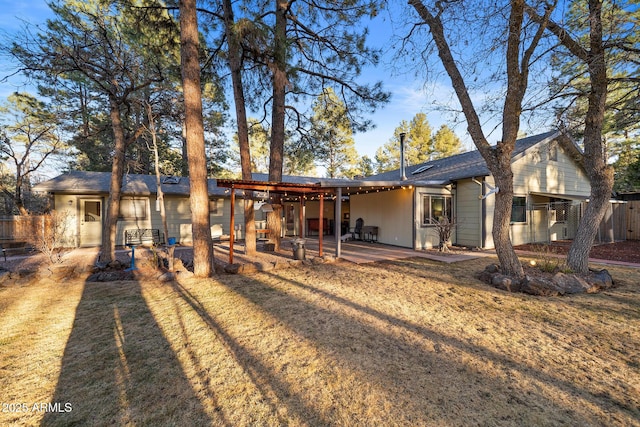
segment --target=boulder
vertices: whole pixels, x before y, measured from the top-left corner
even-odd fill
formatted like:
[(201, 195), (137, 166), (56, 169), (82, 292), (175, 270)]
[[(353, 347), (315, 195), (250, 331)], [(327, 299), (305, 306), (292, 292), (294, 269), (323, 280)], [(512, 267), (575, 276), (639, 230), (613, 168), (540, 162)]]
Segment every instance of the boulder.
[(175, 274), (171, 272), (168, 272), (164, 273), (158, 277), (158, 281), (163, 282), (170, 282), (174, 280), (175, 280)]
[(560, 289), (561, 289), (560, 294), (573, 294), (589, 292), (593, 285), (589, 283), (585, 280), (577, 275), (571, 274), (566, 274), (559, 272), (554, 275), (552, 279), (555, 285)]
[(252, 264), (256, 267), (257, 272), (258, 271), (270, 271), (274, 269), (274, 264), (270, 262), (256, 262)]
[(4, 270), (0, 270), (0, 285), (2, 285), (9, 282), (8, 281), (11, 279), (11, 272), (3, 269)]
[(174, 273), (176, 278), (179, 279), (189, 279), (194, 277), (194, 273), (188, 270), (184, 269), (185, 270), (179, 270)]
[(496, 264), (488, 264), (484, 271), (488, 272), (488, 273), (492, 274), (500, 272), (500, 267)]
[(250, 274), (255, 273), (259, 270), (258, 269), (256, 265), (252, 263), (247, 263), (249, 264), (241, 264), (238, 272), (242, 274)]
[(598, 271), (594, 271), (589, 275), (588, 279), (591, 284), (597, 288), (594, 292), (603, 289), (610, 289), (613, 285), (613, 280), (609, 272), (605, 269)]
[(522, 283), (521, 288), (521, 292), (526, 293), (531, 295), (546, 296), (557, 296), (561, 294), (561, 290), (557, 287), (553, 281), (542, 277), (526, 276)]
[(240, 264), (234, 264), (236, 263), (232, 264), (226, 264), (224, 267), (224, 271), (229, 274), (239, 274)]
[(290, 262), (284, 261), (276, 261), (274, 265), (274, 269), (278, 270), (281, 269), (286, 269), (291, 267), (291, 266)]

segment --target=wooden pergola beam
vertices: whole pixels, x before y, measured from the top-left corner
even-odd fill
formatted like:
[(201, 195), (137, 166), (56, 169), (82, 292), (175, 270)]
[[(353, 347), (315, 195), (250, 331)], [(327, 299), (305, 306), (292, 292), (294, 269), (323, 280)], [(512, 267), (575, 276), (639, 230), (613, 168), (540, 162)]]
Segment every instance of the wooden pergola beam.
[[(318, 195), (320, 203), (319, 222), (319, 256), (323, 256), (323, 203), (325, 194), (335, 194), (336, 189), (329, 187), (323, 187), (318, 184), (303, 184), (280, 182), (276, 183), (261, 181), (239, 180), (217, 179), (217, 187), (231, 188), (231, 213), (230, 226), (231, 230), (229, 256), (229, 263), (233, 264), (234, 224), (234, 216), (235, 190), (243, 190), (267, 192), (301, 197), (300, 198), (301, 208), (304, 207), (303, 196), (314, 195)], [(304, 238), (304, 230), (302, 208), (300, 214), (300, 236)], [(339, 235), (336, 222), (334, 232)], [(341, 203), (338, 199), (337, 203)]]

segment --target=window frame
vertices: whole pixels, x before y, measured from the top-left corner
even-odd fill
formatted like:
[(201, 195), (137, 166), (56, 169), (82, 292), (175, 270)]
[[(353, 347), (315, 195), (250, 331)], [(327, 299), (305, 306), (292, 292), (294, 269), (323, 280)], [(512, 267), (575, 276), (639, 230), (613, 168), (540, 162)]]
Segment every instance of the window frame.
[[(568, 200), (557, 198), (551, 198), (549, 204), (554, 209), (549, 209), (554, 211), (554, 216), (553, 221), (556, 223), (566, 223), (569, 217), (570, 203)], [(563, 206), (559, 209), (558, 208), (559, 206)]]
[[(433, 213), (433, 199), (443, 199), (444, 213), (443, 217), (447, 217), (450, 222), (453, 222), (454, 212), (453, 196), (440, 194), (431, 194), (421, 193), (422, 203), (422, 211), (421, 226), (431, 226), (435, 225)], [(427, 204), (427, 199), (428, 201), (428, 207)]]
[[(512, 198), (512, 206), (511, 213), (510, 224), (527, 224), (527, 197), (525, 196), (514, 195)], [(514, 212), (516, 212), (516, 208), (523, 208), (523, 215), (524, 221), (514, 220)], [(524, 203), (521, 206), (520, 204), (516, 205), (516, 199), (522, 199)]]
[(223, 216), (224, 214), (224, 198), (217, 198), (213, 199), (209, 199), (209, 212), (211, 216)]
[[(148, 216), (147, 214), (148, 200), (147, 198), (131, 197), (123, 197), (120, 201), (118, 218), (124, 220), (146, 220)], [(141, 207), (142, 209), (139, 213), (137, 207)]]

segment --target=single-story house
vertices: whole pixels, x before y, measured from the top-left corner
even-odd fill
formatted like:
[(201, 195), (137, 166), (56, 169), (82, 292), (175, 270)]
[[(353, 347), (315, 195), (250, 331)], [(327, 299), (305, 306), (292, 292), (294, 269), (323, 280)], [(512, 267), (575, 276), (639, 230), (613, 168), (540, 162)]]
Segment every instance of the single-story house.
[[(476, 150), (408, 167), (404, 171), (396, 170), (369, 177), (363, 180), (377, 182), (402, 183), (401, 190), (382, 192), (358, 192), (350, 195), (350, 218), (363, 218), (365, 224), (380, 225), (378, 240), (384, 243), (419, 249), (438, 247), (439, 241), (433, 221), (445, 217), (456, 224), (451, 243), (468, 247), (493, 248), (492, 229), (494, 202), (495, 183), (480, 153)], [(558, 132), (548, 132), (517, 140), (512, 157), (512, 168), (514, 175), (514, 192), (511, 228), (511, 237), (514, 244), (548, 241), (573, 238), (585, 203), (590, 195), (589, 179), (579, 161), (581, 151), (570, 139)]]
[[(105, 205), (110, 189), (110, 173), (100, 172), (72, 171), (36, 185), (32, 190), (50, 194), (52, 209), (67, 214), (67, 232), (69, 245), (78, 247), (97, 246), (101, 244), (102, 223), (106, 211)], [(162, 233), (163, 228), (157, 196), (156, 175), (126, 174), (123, 179), (122, 193), (119, 218), (117, 224), (117, 236), (116, 245), (124, 245), (124, 231), (130, 229), (159, 229)], [(163, 240), (173, 237), (178, 241), (188, 243), (192, 242), (189, 198), (190, 190), (188, 178), (164, 176), (161, 181), (167, 215), (168, 236), (161, 235)], [(225, 190), (217, 187), (214, 180), (209, 180), (210, 208), (210, 217), (213, 236), (228, 234), (230, 208)], [(236, 213), (242, 218), (242, 209), (236, 209)]]
[[(162, 176), (161, 182), (167, 220), (168, 236), (164, 236), (160, 209), (157, 199), (157, 180), (155, 175), (126, 174), (123, 179), (120, 213), (117, 224), (116, 246), (125, 245), (125, 230), (136, 229), (159, 229), (165, 242), (171, 236), (178, 242), (192, 244), (191, 215), (189, 200), (190, 186), (188, 177)], [(105, 172), (71, 171), (33, 186), (33, 191), (50, 194), (52, 209), (67, 215), (66, 245), (77, 247), (97, 246), (101, 244), (102, 223), (106, 210), (105, 204), (109, 194), (111, 173)], [(216, 179), (208, 179), (212, 236), (230, 236), (230, 189), (216, 186)], [(304, 204), (305, 224), (305, 234), (317, 234), (321, 230), (326, 234), (333, 234), (334, 220), (334, 200), (327, 200), (323, 205), (324, 227), (319, 227), (317, 223), (320, 216), (318, 200), (309, 198)], [(234, 211), (235, 239), (243, 239), (243, 198), (251, 196), (256, 202), (256, 229), (266, 229), (266, 214), (259, 209), (262, 204), (268, 201), (273, 195), (236, 191), (236, 205)], [(282, 225), (283, 235), (300, 236), (299, 216), (300, 204), (297, 199), (285, 195)], [(317, 177), (291, 177), (286, 177), (287, 183), (308, 184), (319, 181)], [(256, 179), (267, 179), (265, 174), (255, 174)], [(342, 210), (349, 211), (345, 200)]]
[[(308, 235), (318, 233), (342, 235), (362, 217), (365, 226), (377, 226), (377, 242), (420, 250), (439, 246), (439, 239), (433, 222), (445, 217), (456, 224), (451, 240), (453, 244), (482, 248), (493, 248), (492, 231), (495, 184), (479, 151), (472, 151), (356, 180), (330, 179), (288, 176), (283, 178), (283, 182), (295, 185), (309, 185), (323, 190), (322, 215), (317, 197), (288, 194), (286, 189), (280, 192), (284, 202), (282, 223), (283, 235)], [(590, 193), (590, 183), (579, 161), (581, 151), (572, 141), (557, 132), (548, 132), (518, 140), (512, 158), (514, 177), (514, 192), (511, 234), (514, 244), (572, 238)], [(51, 194), (54, 209), (68, 212), (71, 218), (72, 242), (78, 246), (100, 245), (100, 226), (109, 189), (109, 173), (89, 172), (71, 172), (34, 186), (34, 190)], [(212, 235), (230, 235), (230, 192), (235, 190), (234, 226), (236, 238), (242, 239), (243, 218), (242, 197), (252, 197), (256, 200), (258, 229), (264, 228), (264, 213), (259, 208), (263, 202), (268, 203), (274, 194), (249, 190), (252, 186), (240, 180), (213, 180), (209, 181)], [(124, 244), (124, 230), (132, 228), (163, 229), (156, 201), (156, 176), (126, 175), (123, 181), (123, 193), (116, 245)], [(191, 243), (191, 235), (188, 178), (164, 177), (162, 185), (165, 198), (169, 235), (184, 243)], [(265, 174), (254, 174), (251, 183), (258, 184), (267, 180)]]

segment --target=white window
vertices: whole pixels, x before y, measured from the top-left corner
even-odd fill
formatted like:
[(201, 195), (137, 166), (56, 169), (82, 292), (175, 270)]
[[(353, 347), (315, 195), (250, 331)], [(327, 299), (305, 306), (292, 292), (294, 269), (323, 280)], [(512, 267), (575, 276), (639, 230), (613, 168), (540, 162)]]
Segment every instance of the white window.
[(224, 199), (220, 198), (218, 199), (210, 200), (209, 207), (210, 211), (210, 215), (215, 216), (223, 216)]
[(119, 217), (126, 220), (145, 219), (147, 218), (147, 199), (126, 198), (122, 198), (120, 202)]
[(452, 200), (451, 196), (433, 195), (423, 195), (423, 225), (434, 224), (436, 221), (441, 222), (445, 218), (451, 222), (453, 217), (452, 212)]
[(567, 200), (552, 198), (550, 201), (550, 206), (551, 220), (557, 222), (566, 222), (568, 218), (568, 213), (570, 204)]
[(526, 223), (526, 197), (522, 196), (514, 196), (512, 202), (511, 223)]

